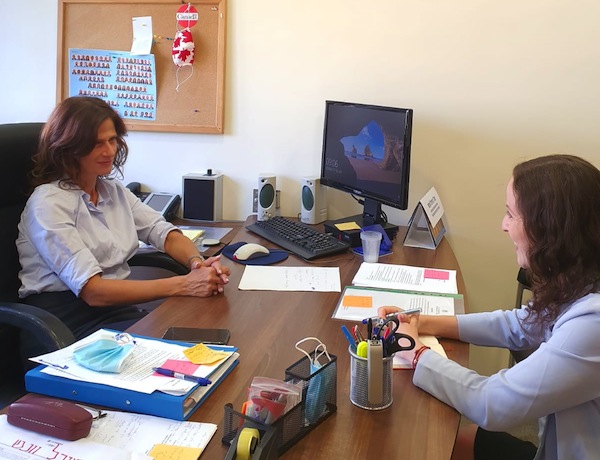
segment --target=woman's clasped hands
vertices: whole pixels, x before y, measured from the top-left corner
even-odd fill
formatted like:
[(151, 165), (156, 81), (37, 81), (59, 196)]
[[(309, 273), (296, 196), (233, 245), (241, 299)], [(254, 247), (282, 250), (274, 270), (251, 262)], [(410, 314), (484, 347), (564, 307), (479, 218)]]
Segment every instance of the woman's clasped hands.
[(210, 257), (203, 261), (199, 259), (195, 259), (192, 263), (190, 273), (184, 276), (186, 283), (184, 291), (185, 295), (202, 297), (206, 297), (224, 292), (224, 285), (229, 282), (230, 268), (220, 264), (221, 255)]

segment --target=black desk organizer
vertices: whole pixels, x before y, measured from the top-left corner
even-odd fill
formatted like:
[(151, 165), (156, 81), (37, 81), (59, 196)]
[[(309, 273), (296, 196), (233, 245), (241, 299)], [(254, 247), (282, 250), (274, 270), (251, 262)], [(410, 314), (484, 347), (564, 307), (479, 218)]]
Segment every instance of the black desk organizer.
[[(285, 374), (285, 380), (294, 383), (302, 382), (303, 394), (302, 401), (270, 425), (261, 424), (254, 419), (234, 410), (231, 404), (227, 404), (224, 408), (224, 422), (222, 443), (230, 446), (235, 439), (239, 430), (245, 426), (251, 426), (259, 429), (261, 435), (275, 428), (276, 430), (275, 441), (279, 455), (281, 455), (333, 413), (337, 411), (337, 356), (330, 354), (331, 360), (311, 375), (310, 362), (308, 357), (304, 357), (286, 369)], [(318, 377), (331, 379), (325, 397), (325, 409), (314, 423), (309, 423), (306, 418), (306, 401), (307, 391), (311, 380)], [(314, 351), (311, 355), (311, 360), (314, 359)]]

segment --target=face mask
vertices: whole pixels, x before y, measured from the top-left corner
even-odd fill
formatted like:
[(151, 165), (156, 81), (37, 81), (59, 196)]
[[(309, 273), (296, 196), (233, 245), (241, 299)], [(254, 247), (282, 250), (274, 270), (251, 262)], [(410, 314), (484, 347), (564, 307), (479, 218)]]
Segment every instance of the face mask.
[(122, 371), (126, 363), (131, 356), (136, 343), (131, 336), (125, 333), (120, 333), (112, 337), (108, 337), (97, 340), (83, 346), (74, 351), (74, 358), (82, 366), (95, 371), (103, 372), (118, 373)]
[[(310, 337), (297, 342), (295, 346), (298, 350), (306, 355), (310, 361), (310, 378), (306, 393), (305, 402), (305, 417), (308, 424), (312, 424), (318, 421), (321, 416), (326, 409), (326, 404), (329, 394), (332, 390), (332, 386), (335, 381), (336, 368), (333, 366), (322, 367), (331, 361), (325, 345), (318, 338)], [(312, 356), (298, 346), (306, 340), (316, 340), (318, 344)]]
[[(178, 91), (180, 85), (190, 78), (193, 74), (194, 51), (195, 46), (191, 32), (189, 28), (185, 28), (176, 32), (172, 48), (172, 58), (174, 63), (177, 67), (176, 74), (177, 83), (176, 90)], [(179, 70), (185, 66), (190, 66), (190, 74), (181, 82), (179, 82)]]

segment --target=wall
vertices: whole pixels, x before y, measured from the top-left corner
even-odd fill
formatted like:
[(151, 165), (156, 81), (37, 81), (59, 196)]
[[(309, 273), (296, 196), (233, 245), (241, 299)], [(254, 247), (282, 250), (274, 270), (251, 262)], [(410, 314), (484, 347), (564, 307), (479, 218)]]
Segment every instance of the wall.
[[(319, 173), (324, 102), (330, 99), (414, 108), (413, 155), (409, 211), (386, 210), (392, 223), (405, 224), (419, 198), (434, 184), (444, 203), (449, 240), (459, 260), (466, 283), (470, 310), (481, 311), (513, 306), (517, 268), (512, 242), (499, 230), (505, 202), (505, 186), (514, 164), (526, 158), (555, 152), (576, 153), (600, 165), (599, 137), (597, 131), (600, 70), (600, 31), (596, 24), (600, 5), (592, 1), (542, 0), (493, 2), (480, 0), (454, 2), (390, 0), (365, 1), (341, 0), (291, 2), (283, 0), (229, 0), (225, 135), (203, 135), (130, 132), (131, 153), (124, 181), (139, 180), (152, 190), (180, 192), (182, 174), (210, 169), (225, 173), (224, 219), (244, 219), (252, 210), (252, 192), (260, 172), (276, 172), (283, 215), (298, 214), (300, 177)], [(0, 29), (2, 33), (0, 84), (0, 122), (45, 120), (55, 103), (57, 7), (53, 1), (24, 2), (0, 0)], [(490, 373), (507, 363), (505, 353), (473, 347), (472, 364), (480, 373)], [(331, 217), (341, 217), (358, 211), (350, 196), (332, 191), (329, 207)]]

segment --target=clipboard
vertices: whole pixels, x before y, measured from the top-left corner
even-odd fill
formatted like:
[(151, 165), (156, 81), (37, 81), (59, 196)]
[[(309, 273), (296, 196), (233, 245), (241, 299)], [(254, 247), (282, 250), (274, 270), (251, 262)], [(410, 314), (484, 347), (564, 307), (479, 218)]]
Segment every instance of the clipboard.
[(333, 313), (332, 318), (341, 320), (361, 322), (366, 318), (376, 317), (378, 307), (386, 305), (393, 305), (405, 310), (411, 308), (420, 307), (423, 314), (436, 315), (453, 315), (457, 312), (464, 312), (464, 299), (462, 294), (445, 294), (409, 291), (355, 286), (346, 286)]

